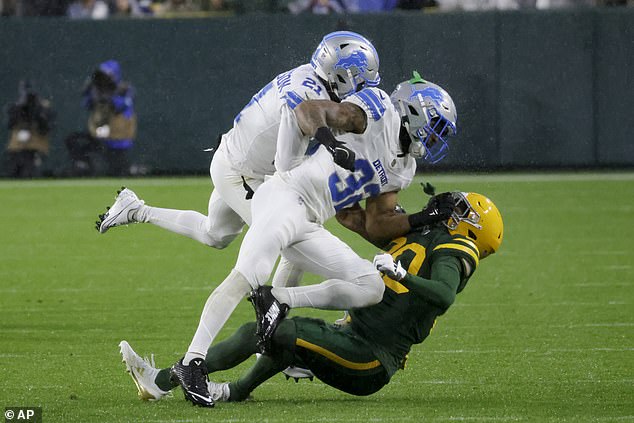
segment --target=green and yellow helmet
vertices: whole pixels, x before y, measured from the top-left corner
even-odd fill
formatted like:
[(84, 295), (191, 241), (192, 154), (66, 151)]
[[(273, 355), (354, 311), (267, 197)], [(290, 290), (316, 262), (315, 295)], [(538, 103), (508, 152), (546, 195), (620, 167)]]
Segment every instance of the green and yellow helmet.
[(452, 192), (456, 204), (453, 214), (445, 223), (451, 234), (460, 234), (473, 240), (478, 248), (480, 257), (482, 259), (496, 252), (499, 248), (502, 242), (503, 236), (503, 222), (502, 217), (498, 209), (490, 199), (481, 194), (470, 192), (466, 193), (462, 192)]

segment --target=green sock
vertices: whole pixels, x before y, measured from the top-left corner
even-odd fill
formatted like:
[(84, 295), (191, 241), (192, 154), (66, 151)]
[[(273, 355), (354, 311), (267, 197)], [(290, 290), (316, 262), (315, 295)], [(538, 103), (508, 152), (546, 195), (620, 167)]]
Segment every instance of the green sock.
[(155, 378), (155, 382), (160, 389), (164, 391), (169, 391), (178, 386), (179, 385), (172, 382), (170, 376), (170, 367), (165, 369), (161, 369)]
[(258, 338), (256, 335), (256, 323), (247, 323), (240, 327), (233, 335), (219, 343), (212, 345), (208, 350), (206, 357), (206, 365), (209, 373), (229, 369), (234, 367), (246, 360), (259, 351), (257, 346)]
[(291, 320), (284, 320), (278, 328), (274, 336), (274, 351), (273, 355), (264, 355), (260, 356), (254, 365), (235, 382), (230, 383), (230, 401), (244, 401), (255, 388), (276, 374), (280, 372), (292, 364), (294, 356), (294, 344), (296, 336), (295, 323)]
[(249, 394), (258, 386), (288, 366), (288, 363), (284, 364), (279, 360), (268, 355), (261, 355), (257, 360), (255, 364), (235, 382), (231, 382), (229, 386), (230, 390), (230, 401), (242, 401), (248, 398)]
[[(258, 337), (255, 335), (256, 327), (255, 323), (248, 323), (239, 328), (232, 336), (223, 341), (211, 346), (208, 350), (206, 358), (206, 363), (209, 373), (232, 368), (246, 360), (258, 351), (257, 345)], [(170, 368), (160, 369), (154, 381), (160, 389), (164, 391), (169, 391), (179, 385), (172, 382), (170, 375)]]
[[(280, 325), (274, 337), (274, 341), (276, 345), (274, 356), (263, 355), (256, 362), (238, 381), (230, 384), (231, 401), (240, 401), (246, 399), (252, 390), (271, 377), (292, 364), (295, 334), (295, 326), (292, 320), (284, 320)], [(232, 336), (210, 347), (207, 353), (206, 360), (207, 370), (211, 373), (232, 368), (246, 360), (258, 351), (255, 323), (247, 323), (239, 328)], [(165, 391), (170, 391), (179, 385), (171, 381), (169, 367), (159, 371), (155, 379), (156, 386)]]

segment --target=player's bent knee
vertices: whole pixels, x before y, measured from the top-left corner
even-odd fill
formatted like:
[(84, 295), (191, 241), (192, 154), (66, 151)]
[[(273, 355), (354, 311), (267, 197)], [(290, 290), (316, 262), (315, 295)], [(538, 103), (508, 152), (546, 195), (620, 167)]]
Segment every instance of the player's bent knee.
[(379, 303), (382, 299), (385, 288), (385, 286), (379, 274), (371, 274), (360, 277), (357, 281), (357, 285), (363, 287), (364, 293), (364, 300), (365, 304), (360, 307), (363, 307), (373, 305)]
[(279, 325), (275, 332), (273, 336), (273, 343), (277, 346), (285, 350), (289, 350), (290, 351), (294, 350), (295, 344), (297, 337), (297, 331), (294, 320), (283, 320)]
[(229, 275), (214, 291), (217, 295), (226, 295), (232, 298), (236, 298), (244, 296), (249, 293), (252, 288), (246, 278), (237, 270), (233, 269)]
[(212, 248), (216, 249), (221, 250), (227, 247), (230, 243), (228, 242), (226, 243), (218, 242), (215, 240), (210, 240), (207, 242), (205, 242), (206, 245)]
[(257, 327), (256, 322), (248, 322), (239, 327), (237, 331), (235, 332), (240, 336), (255, 337), (256, 335)]
[(216, 237), (210, 234), (204, 242), (207, 246), (220, 250), (225, 248), (230, 245), (232, 241), (236, 238), (236, 235), (233, 235), (221, 237)]

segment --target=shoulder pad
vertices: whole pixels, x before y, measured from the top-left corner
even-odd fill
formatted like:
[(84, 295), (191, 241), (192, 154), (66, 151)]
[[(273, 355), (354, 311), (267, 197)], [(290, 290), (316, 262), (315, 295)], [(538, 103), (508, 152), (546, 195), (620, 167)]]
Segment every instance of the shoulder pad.
[(275, 78), (277, 93), (282, 96), (292, 110), (300, 103), (305, 100), (322, 99), (329, 99), (326, 88), (318, 78), (314, 74), (312, 67), (301, 66), (279, 75)]
[(461, 235), (452, 235), (450, 238), (434, 246), (431, 253), (437, 254), (450, 255), (465, 259), (470, 263), (474, 271), (479, 263), (479, 250), (473, 241)]
[(358, 105), (367, 113), (369, 118), (375, 121), (377, 121), (381, 119), (390, 103), (390, 97), (381, 89), (374, 87), (367, 87), (356, 93), (351, 95), (342, 101), (348, 101)]

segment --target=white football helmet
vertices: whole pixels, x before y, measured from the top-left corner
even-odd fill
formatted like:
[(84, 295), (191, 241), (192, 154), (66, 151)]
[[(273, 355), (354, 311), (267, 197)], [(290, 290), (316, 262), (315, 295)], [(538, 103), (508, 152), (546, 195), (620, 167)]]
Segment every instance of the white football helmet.
[(329, 34), (324, 37), (311, 58), (311, 64), (317, 75), (327, 83), (332, 91), (340, 100), (368, 86), (377, 86), (380, 82), (378, 54), (371, 42), (364, 37), (356, 33), (347, 31), (338, 31)]
[(446, 156), (448, 148), (447, 140), (456, 133), (457, 112), (453, 100), (444, 89), (437, 85), (421, 78), (418, 72), (414, 71), (412, 79), (400, 83), (391, 95), (391, 101), (399, 112), (402, 121), (401, 136), (401, 142), (406, 152), (416, 158), (421, 158), (431, 163), (437, 163)]

